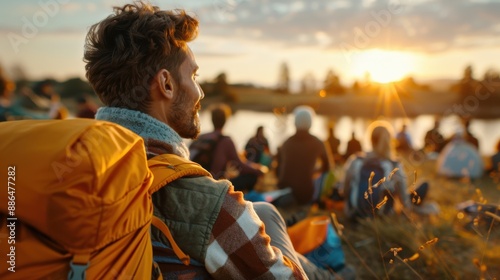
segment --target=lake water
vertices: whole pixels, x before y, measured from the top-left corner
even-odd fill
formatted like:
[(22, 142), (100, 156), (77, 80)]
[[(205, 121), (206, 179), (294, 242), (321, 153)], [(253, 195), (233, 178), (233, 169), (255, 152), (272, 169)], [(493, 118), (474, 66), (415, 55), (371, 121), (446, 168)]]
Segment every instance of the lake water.
[[(255, 135), (256, 128), (260, 125), (264, 126), (265, 134), (270, 143), (271, 152), (275, 153), (277, 148), (290, 136), (295, 133), (294, 120), (293, 115), (289, 114), (282, 115), (244, 110), (238, 110), (227, 122), (224, 128), (224, 133), (232, 138), (238, 150), (242, 151), (248, 139)], [(372, 149), (365, 131), (373, 120), (344, 116), (333, 120), (335, 124), (335, 136), (341, 140), (339, 151), (344, 152), (348, 141), (354, 131), (357, 139), (361, 141), (364, 150)], [(479, 140), (480, 152), (483, 156), (489, 156), (495, 153), (497, 143), (500, 139), (500, 119), (489, 120), (479, 119), (472, 119), (470, 126), (470, 131)], [(407, 123), (407, 129), (412, 138), (414, 148), (422, 148), (425, 133), (433, 127), (435, 117), (428, 115), (423, 115), (413, 119), (396, 118), (387, 120), (393, 127), (396, 132), (400, 129), (403, 123)], [(460, 128), (460, 119), (452, 114), (441, 119), (440, 132), (446, 138), (454, 134)], [(310, 132), (322, 140), (327, 139), (327, 127), (330, 120), (323, 116), (315, 116)], [(204, 110), (200, 113), (201, 127), (201, 132), (204, 133), (214, 130), (211, 121), (210, 112)]]

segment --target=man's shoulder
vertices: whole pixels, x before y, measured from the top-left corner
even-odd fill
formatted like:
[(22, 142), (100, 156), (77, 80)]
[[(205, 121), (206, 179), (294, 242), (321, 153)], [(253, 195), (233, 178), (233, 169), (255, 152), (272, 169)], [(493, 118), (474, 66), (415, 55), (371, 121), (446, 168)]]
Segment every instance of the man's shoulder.
[(171, 207), (167, 205), (186, 204), (198, 204), (202, 201), (214, 206), (220, 202), (224, 201), (230, 189), (230, 183), (223, 180), (215, 180), (208, 176), (186, 176), (178, 179), (164, 186), (154, 194), (165, 207)]
[(225, 179), (219, 180), (212, 178), (214, 177), (208, 176), (187, 176), (180, 178), (176, 181), (178, 181), (182, 184), (200, 184), (204, 186), (210, 186), (223, 187), (228, 185), (231, 183), (227, 180), (223, 180)]
[(320, 144), (323, 145), (324, 145), (324, 142), (316, 136), (311, 134), (312, 138), (312, 140), (313, 138), (315, 142)]

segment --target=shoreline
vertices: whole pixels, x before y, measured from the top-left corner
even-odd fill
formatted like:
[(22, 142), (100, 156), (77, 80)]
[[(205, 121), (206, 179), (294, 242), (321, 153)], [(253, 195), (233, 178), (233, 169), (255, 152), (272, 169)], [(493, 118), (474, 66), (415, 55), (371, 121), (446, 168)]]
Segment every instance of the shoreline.
[[(395, 118), (405, 117), (412, 118), (422, 115), (428, 115), (445, 116), (455, 114), (469, 118), (486, 119), (500, 119), (500, 95), (491, 94), (488, 96), (472, 95), (462, 99), (458, 94), (453, 92), (415, 92), (411, 94), (399, 95), (390, 94), (364, 95), (348, 93), (342, 95), (322, 97), (315, 95), (283, 94), (268, 91), (262, 92), (243, 91), (235, 95), (236, 102), (226, 102), (236, 110), (250, 110), (262, 112), (273, 112), (277, 109), (281, 112), (289, 112), (299, 105), (308, 105), (314, 108), (317, 114), (334, 117), (347, 116), (355, 117), (372, 118), (384, 117)], [(207, 109), (211, 103), (224, 102), (224, 97), (207, 97), (202, 101)]]

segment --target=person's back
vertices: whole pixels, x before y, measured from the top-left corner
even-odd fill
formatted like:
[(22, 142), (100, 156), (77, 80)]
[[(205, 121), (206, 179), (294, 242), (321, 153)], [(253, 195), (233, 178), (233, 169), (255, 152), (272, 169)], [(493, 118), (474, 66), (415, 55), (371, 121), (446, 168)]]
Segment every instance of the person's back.
[(344, 159), (346, 160), (352, 155), (358, 152), (361, 152), (362, 150), (361, 143), (356, 139), (355, 134), (356, 133), (352, 132), (352, 136), (350, 140), (348, 141), (346, 151), (344, 155)]
[(497, 143), (496, 148), (496, 153), (492, 156), (491, 157), (491, 171), (498, 172), (496, 173), (500, 172), (500, 139)]
[(230, 137), (223, 135), (222, 131), (225, 124), (231, 113), (229, 106), (222, 104), (212, 109), (212, 120), (214, 127), (214, 131), (199, 136), (197, 140), (210, 140), (215, 142), (212, 158), (210, 165), (209, 170), (215, 179), (229, 179), (234, 185), (236, 190), (252, 190), (257, 182), (258, 177), (264, 173), (258, 168), (260, 166), (256, 164), (252, 166), (248, 163), (242, 161), (237, 151), (234, 143)]
[(2, 69), (0, 67), (0, 122), (11, 120), (20, 119), (27, 117), (34, 117), (34, 115), (28, 113), (21, 107), (19, 103), (14, 100), (14, 94), (15, 84), (4, 74)]
[(76, 117), (79, 118), (88, 118), (93, 119), (95, 116), (97, 110), (97, 106), (95, 106), (90, 102), (88, 98), (84, 97), (83, 97), (76, 99), (77, 106), (77, 110)]
[(424, 139), (424, 150), (426, 150), (430, 152), (435, 152), (439, 153), (444, 147), (446, 143), (444, 138), (440, 132), (439, 133), (439, 129), (440, 121), (435, 119), (434, 126), (431, 130), (427, 131), (425, 136)]
[(464, 131), (460, 130), (453, 137), (451, 141), (443, 148), (436, 161), (437, 173), (444, 176), (452, 178), (460, 178), (467, 177), (473, 179), (480, 178), (484, 172), (484, 167), (483, 160), (476, 147), (465, 139)]
[[(278, 152), (278, 187), (283, 188), (291, 187), (294, 198), (301, 204), (311, 203), (314, 198), (315, 190), (313, 182), (315, 173), (325, 172), (329, 170), (329, 165), (325, 147), (322, 141), (308, 132), (311, 125), (312, 115), (309, 110), (297, 110), (295, 118), (295, 122), (297, 130), (295, 134), (285, 141)], [(321, 163), (320, 169), (316, 168), (318, 159)]]
[(397, 145), (397, 150), (403, 152), (408, 152), (413, 150), (413, 146), (412, 143), (410, 136), (407, 131), (407, 124), (403, 125), (401, 131), (396, 135)]
[[(355, 157), (351, 157), (348, 163), (346, 163), (346, 184), (350, 185), (349, 190), (347, 193), (346, 212), (349, 217), (371, 217), (376, 210), (375, 206), (382, 201), (385, 195), (389, 195), (387, 191), (391, 193), (396, 193), (396, 190), (402, 189), (406, 189), (406, 184), (403, 180), (404, 173), (399, 171), (390, 180), (386, 180), (382, 185), (372, 189), (373, 190), (368, 192), (370, 180), (373, 186), (384, 177), (387, 178), (391, 172), (397, 168), (401, 170), (401, 163), (376, 156), (373, 152), (367, 154), (359, 154)], [(382, 211), (385, 214), (390, 213), (392, 209), (387, 208)]]
[(245, 155), (248, 160), (252, 162), (258, 163), (262, 163), (266, 161), (264, 157), (269, 156), (269, 143), (267, 139), (264, 135), (264, 127), (260, 125), (257, 129), (255, 136), (251, 137), (247, 142), (245, 146)]
[[(378, 211), (375, 206), (383, 200), (385, 195), (391, 201), (385, 205), (382, 213), (386, 214), (392, 212), (393, 203), (391, 197), (398, 197), (404, 207), (408, 208), (411, 204), (410, 198), (407, 193), (406, 177), (403, 168), (399, 162), (392, 160), (391, 141), (390, 133), (385, 125), (374, 126), (371, 136), (373, 151), (361, 156), (351, 156), (344, 166), (345, 172), (345, 176), (343, 186), (346, 199), (345, 210), (347, 216), (352, 219), (354, 218), (371, 216)], [(385, 182), (381, 182), (379, 186), (375, 186), (385, 176)], [(391, 195), (385, 193), (387, 190)], [(370, 172), (374, 172), (373, 176)]]
[(465, 133), (465, 140), (473, 146), (478, 150), (479, 150), (479, 141), (468, 129)]
[(341, 158), (338, 149), (340, 145), (340, 140), (334, 136), (334, 127), (333, 125), (328, 127), (328, 137), (326, 141), (326, 144), (327, 142), (331, 154), (335, 162), (338, 162)]

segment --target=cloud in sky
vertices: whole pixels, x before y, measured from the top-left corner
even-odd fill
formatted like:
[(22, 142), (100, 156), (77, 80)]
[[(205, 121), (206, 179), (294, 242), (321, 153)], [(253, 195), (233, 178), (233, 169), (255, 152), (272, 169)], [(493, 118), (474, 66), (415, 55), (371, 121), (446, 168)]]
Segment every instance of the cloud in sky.
[[(162, 8), (174, 8), (183, 7), (194, 12), (200, 19), (202, 36), (206, 35), (229, 40), (244, 39), (264, 43), (275, 43), (282, 48), (305, 47), (317, 47), (335, 50), (377, 48), (407, 50), (426, 52), (440, 52), (452, 49), (488, 46), (500, 46), (500, 0), (390, 0), (272, 0), (224, 0), (198, 1), (185, 1), (170, 1), (167, 7), (164, 2), (157, 1)], [(50, 23), (44, 27), (44, 31), (59, 33), (71, 30), (80, 33), (85, 31), (88, 27), (111, 13), (111, 6), (123, 4), (130, 1), (101, 0), (92, 2), (74, 1), (59, 5), (57, 15), (49, 19)], [(0, 20), (0, 30), (9, 32), (22, 29), (22, 17), (32, 20), (30, 16), (42, 9), (40, 3), (56, 2), (57, 0), (27, 1), (22, 4), (6, 3), (2, 5), (11, 13), (6, 13)]]
[[(299, 71), (316, 71), (316, 75), (322, 75), (323, 70), (334, 65), (348, 74), (352, 66), (345, 56), (345, 51), (369, 50), (374, 48), (420, 52), (421, 57), (427, 60), (426, 68), (419, 72), (427, 75), (460, 75), (460, 71), (453, 72), (436, 66), (448, 65), (452, 62), (456, 64), (453, 69), (459, 69), (471, 61), (483, 68), (489, 67), (500, 46), (500, 0), (168, 0), (150, 0), (163, 9), (184, 8), (197, 15), (200, 20), (200, 36), (191, 46), (207, 68), (207, 75), (215, 75), (215, 71), (229, 71), (237, 80), (260, 79), (266, 83), (271, 83), (273, 72), (262, 75), (262, 65), (277, 64), (288, 60), (298, 77), (303, 74)], [(83, 64), (81, 59), (85, 34), (90, 26), (112, 13), (111, 7), (122, 5), (132, 0), (24, 0), (20, 1), (7, 1), (1, 4), (0, 29), (0, 62), (6, 65), (21, 64), (29, 65), (35, 75), (47, 75), (64, 76), (69, 72), (83, 74)], [(14, 48), (8, 37), (9, 32), (22, 36), (25, 19), (34, 23), (34, 16), (44, 10), (40, 3), (63, 2), (44, 24), (37, 26), (35, 35), (25, 36), (29, 42), (20, 44)], [(74, 61), (55, 68), (32, 64), (41, 52), (60, 56), (65, 55), (64, 59)], [(258, 75), (249, 70), (259, 68)], [(241, 65), (247, 65), (248, 71), (243, 71)], [(66, 53), (59, 51), (64, 44)]]
[(243, 38), (256, 41), (279, 43), (282, 47), (311, 46), (333, 49), (344, 49), (346, 45), (360, 49), (373, 48), (395, 49), (428, 52), (440, 52), (460, 48), (488, 46), (500, 46), (500, 5), (500, 1), (440, 0), (418, 1), (346, 0), (333, 1), (327, 0), (314, 0), (300, 1), (280, 0), (276, 1), (262, 0), (249, 1), (245, 0), (215, 0), (210, 4), (195, 10), (202, 21), (202, 33), (227, 38)]

